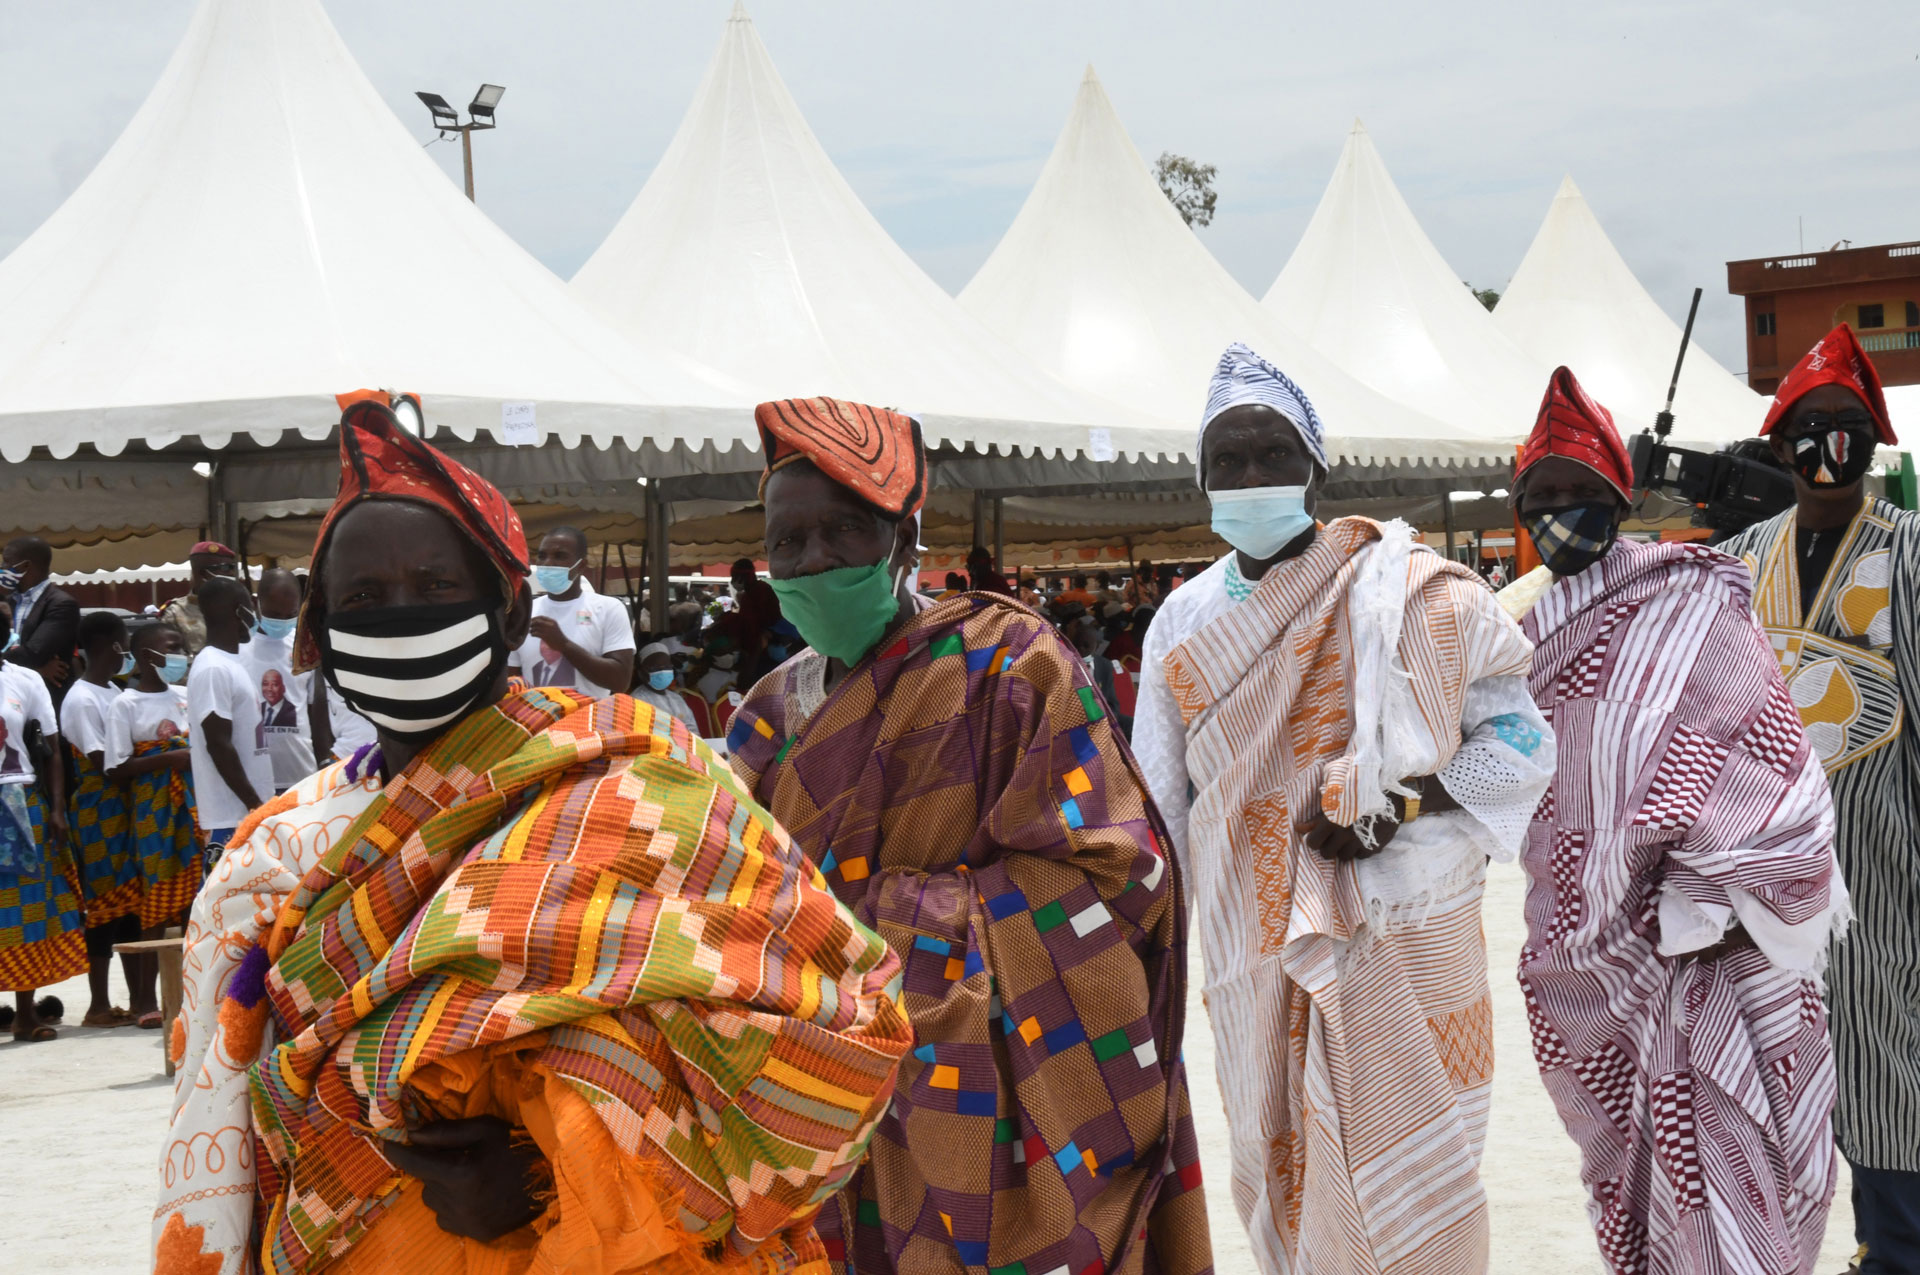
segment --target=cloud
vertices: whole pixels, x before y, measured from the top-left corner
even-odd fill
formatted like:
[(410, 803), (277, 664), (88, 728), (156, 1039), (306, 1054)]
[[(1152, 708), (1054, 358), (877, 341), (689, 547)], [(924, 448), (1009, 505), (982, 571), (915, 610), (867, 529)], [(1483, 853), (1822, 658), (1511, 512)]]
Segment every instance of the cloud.
[[(1809, 245), (1911, 238), (1920, 182), (1910, 140), (1920, 133), (1920, 69), (1909, 0), (1858, 0), (1843, 23), (1809, 21), (1804, 7), (1749, 2), (1435, 5), (1404, 0), (1306, 9), (1257, 0), (1177, 5), (1131, 0), (904, 5), (877, 0), (755, 0), (749, 10), (814, 132), (888, 231), (947, 289), (962, 287), (1012, 219), (1052, 145), (1085, 64), (1094, 63), (1144, 155), (1171, 149), (1219, 165), (1220, 213), (1202, 239), (1253, 294), (1265, 293), (1314, 209), (1352, 117), (1363, 116), (1416, 214), (1461, 278), (1500, 288), (1521, 258), (1562, 174), (1573, 174), (1642, 283), (1678, 318), (1694, 284), (1706, 287), (1700, 340), (1728, 368), (1745, 367), (1740, 305), (1725, 293), (1725, 260), (1795, 250), (1802, 215)], [(463, 100), (483, 79), (508, 85), (497, 131), (475, 139), (478, 200), (487, 213), (563, 277), (584, 261), (626, 207), (671, 137), (718, 43), (727, 0), (578, 0), (535, 7), (498, 0), (329, 0), (327, 10), (377, 89), (423, 142), (429, 135), (416, 88)], [(0, 250), (18, 242), (51, 212), (129, 118), (187, 25), (189, 0), (81, 6), (8, 5), (0, 72)], [(429, 151), (457, 182), (458, 147)]]

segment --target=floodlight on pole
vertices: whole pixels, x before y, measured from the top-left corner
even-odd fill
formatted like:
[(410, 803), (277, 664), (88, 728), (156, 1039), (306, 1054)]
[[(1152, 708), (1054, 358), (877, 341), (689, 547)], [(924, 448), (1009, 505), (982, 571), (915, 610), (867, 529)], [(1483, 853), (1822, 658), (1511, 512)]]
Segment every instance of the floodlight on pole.
[(466, 196), (472, 201), (474, 197), (471, 132), (495, 129), (495, 110), (505, 91), (504, 86), (482, 83), (468, 108), (469, 122), (461, 124), (459, 111), (440, 95), (421, 91), (415, 94), (430, 111), (433, 126), (443, 137), (455, 133), (461, 135)]

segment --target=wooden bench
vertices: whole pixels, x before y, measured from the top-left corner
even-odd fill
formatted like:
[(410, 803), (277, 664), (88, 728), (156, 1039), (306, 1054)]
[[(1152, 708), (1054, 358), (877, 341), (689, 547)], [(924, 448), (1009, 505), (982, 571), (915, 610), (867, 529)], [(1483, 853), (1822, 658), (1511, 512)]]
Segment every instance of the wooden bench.
[(142, 940), (115, 944), (113, 950), (120, 955), (138, 955), (155, 954), (158, 958), (160, 1004), (162, 1017), (161, 1038), (165, 1076), (173, 1077), (175, 1070), (170, 1048), (172, 1027), (181, 1005), (184, 938), (178, 935), (154, 940)]

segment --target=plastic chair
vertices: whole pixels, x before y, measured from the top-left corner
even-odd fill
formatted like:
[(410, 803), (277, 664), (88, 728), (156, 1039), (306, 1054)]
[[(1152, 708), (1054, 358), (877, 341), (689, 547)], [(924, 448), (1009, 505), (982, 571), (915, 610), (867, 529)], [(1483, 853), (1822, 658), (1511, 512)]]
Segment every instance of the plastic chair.
[[(1121, 667), (1130, 675), (1137, 678), (1141, 669), (1141, 661), (1139, 656), (1123, 656), (1119, 663)], [(1131, 715), (1129, 710), (1128, 715)]]
[(715, 736), (724, 736), (727, 732), (731, 718), (743, 699), (739, 692), (728, 692), (711, 706)]
[(679, 688), (678, 692), (692, 712), (696, 733), (705, 738), (713, 737), (717, 733), (713, 728), (711, 706), (698, 692), (690, 688)]
[(1113, 673), (1114, 696), (1115, 702), (1112, 706), (1118, 716), (1131, 719), (1135, 714), (1136, 686), (1132, 676), (1124, 666), (1115, 666)]

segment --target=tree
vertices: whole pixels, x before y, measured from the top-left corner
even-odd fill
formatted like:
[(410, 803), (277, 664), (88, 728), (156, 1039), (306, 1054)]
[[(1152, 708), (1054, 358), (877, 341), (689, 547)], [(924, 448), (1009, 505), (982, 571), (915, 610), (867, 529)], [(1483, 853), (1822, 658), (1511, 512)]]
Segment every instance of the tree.
[(1501, 298), (1501, 293), (1492, 289), (1477, 289), (1469, 282), (1462, 281), (1464, 284), (1481, 304), (1489, 311), (1493, 311)]
[(1163, 152), (1156, 162), (1154, 175), (1159, 186), (1189, 227), (1210, 225), (1216, 206), (1216, 195), (1212, 185), (1217, 169), (1212, 164), (1201, 164), (1189, 158), (1169, 152)]

